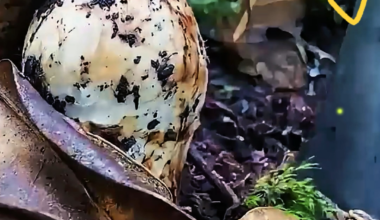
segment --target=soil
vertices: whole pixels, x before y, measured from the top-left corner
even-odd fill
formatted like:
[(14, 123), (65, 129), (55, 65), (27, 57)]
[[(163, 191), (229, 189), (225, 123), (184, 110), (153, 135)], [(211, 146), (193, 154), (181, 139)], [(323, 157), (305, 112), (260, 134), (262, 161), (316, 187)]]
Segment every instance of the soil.
[[(323, 77), (316, 79), (316, 96), (305, 96), (306, 87), (297, 90), (283, 91), (275, 90), (261, 79), (239, 73), (236, 66), (240, 61), (237, 54), (224, 48), (222, 44), (208, 40), (208, 54), (210, 58), (208, 94), (204, 107), (201, 113), (201, 127), (197, 130), (188, 155), (188, 159), (184, 169), (179, 202), (181, 206), (197, 219), (202, 220), (240, 219), (248, 210), (242, 203), (244, 199), (252, 189), (257, 179), (268, 171), (276, 168), (283, 162), (284, 156), (290, 152), (296, 152), (313, 136), (315, 116), (323, 103), (328, 90), (328, 78)], [(332, 55), (337, 56), (344, 34), (346, 26), (334, 26), (334, 30), (329, 32), (329, 36), (321, 36), (326, 32), (319, 32), (315, 34), (318, 28), (325, 28), (326, 23), (319, 23), (309, 19), (305, 29), (308, 33), (302, 33), (308, 40)], [(329, 66), (329, 71), (333, 72), (335, 66)], [(326, 39), (330, 38), (330, 43), (326, 43)]]

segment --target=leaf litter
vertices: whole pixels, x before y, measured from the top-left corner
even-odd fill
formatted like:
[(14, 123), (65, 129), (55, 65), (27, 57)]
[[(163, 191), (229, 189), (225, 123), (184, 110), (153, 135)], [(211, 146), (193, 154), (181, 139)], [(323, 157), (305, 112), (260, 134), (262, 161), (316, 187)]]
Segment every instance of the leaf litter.
[[(283, 91), (274, 89), (271, 85), (260, 79), (247, 79), (247, 75), (237, 74), (228, 74), (225, 69), (213, 63), (213, 53), (209, 51), (211, 60), (209, 75), (208, 93), (204, 107), (201, 113), (201, 125), (196, 133), (190, 149), (184, 171), (180, 195), (180, 205), (184, 207), (191, 207), (191, 214), (198, 219), (211, 220), (223, 219), (227, 209), (231, 207), (241, 209), (239, 204), (248, 194), (255, 184), (257, 179), (265, 173), (278, 167), (287, 153), (291, 151), (298, 151), (302, 144), (310, 138), (314, 131), (314, 117), (318, 106), (323, 99), (324, 95), (319, 95), (326, 91), (317, 91), (318, 96), (307, 96), (304, 88), (297, 90)], [(237, 218), (249, 210), (240, 210), (234, 209)], [(233, 192), (221, 189), (223, 184)], [(234, 219), (232, 215), (229, 219)]]
[[(278, 167), (291, 152), (295, 152), (314, 134), (314, 117), (327, 93), (328, 83), (325, 77), (331, 75), (333, 65), (331, 54), (336, 56), (340, 45), (341, 39), (326, 31), (326, 27), (315, 21), (304, 21), (306, 28), (311, 27), (306, 36), (301, 36), (295, 21), (304, 15), (304, 10), (291, 6), (292, 10), (286, 10), (280, 5), (286, 1), (280, 0), (250, 0), (250, 9), (263, 12), (263, 6), (271, 13), (252, 14), (256, 16), (247, 17), (245, 22), (239, 21), (246, 27), (234, 29), (234, 39), (243, 36), (244, 40), (240, 39), (234, 47), (235, 51), (227, 50), (229, 46), (210, 41), (208, 43), (208, 53), (210, 57), (208, 95), (201, 116), (202, 124), (195, 135), (189, 151), (188, 158), (182, 176), (179, 204), (198, 220), (240, 219), (249, 209), (239, 205), (252, 189), (259, 177)], [(276, 37), (287, 32), (291, 33), (281, 39), (273, 39), (269, 36), (272, 31)], [(265, 14), (276, 14), (272, 19), (263, 19)], [(279, 5), (266, 6), (270, 2), (280, 2)], [(244, 12), (241, 21), (249, 14)], [(329, 46), (335, 48), (331, 51), (325, 48)], [(301, 74), (306, 71), (311, 78)], [(265, 40), (257, 42), (265, 34)], [(308, 43), (298, 42), (304, 38)], [(293, 4), (298, 5), (299, 0), (295, 0)], [(282, 13), (273, 13), (274, 9)], [(309, 91), (312, 85), (314, 93)], [(283, 24), (284, 18), (289, 22)], [(281, 34), (278, 29), (284, 30)], [(238, 68), (239, 64), (244, 64)]]
[(230, 46), (211, 40), (207, 42), (210, 60), (209, 69), (209, 80), (207, 98), (201, 114), (201, 125), (195, 135), (188, 154), (188, 158), (182, 176), (179, 205), (197, 219), (204, 220), (240, 219), (249, 209), (241, 204), (254, 187), (258, 179), (281, 165), (288, 156), (297, 152), (314, 134), (315, 115), (320, 109), (329, 87), (328, 82), (335, 66), (336, 53), (339, 48), (332, 44), (331, 50), (324, 46), (325, 52), (319, 49), (320, 45), (316, 43), (310, 44), (308, 42), (319, 42), (319, 34), (307, 41), (299, 40), (277, 28), (268, 28), (266, 32), (267, 41), (252, 44), (244, 42), (235, 44), (234, 49)]

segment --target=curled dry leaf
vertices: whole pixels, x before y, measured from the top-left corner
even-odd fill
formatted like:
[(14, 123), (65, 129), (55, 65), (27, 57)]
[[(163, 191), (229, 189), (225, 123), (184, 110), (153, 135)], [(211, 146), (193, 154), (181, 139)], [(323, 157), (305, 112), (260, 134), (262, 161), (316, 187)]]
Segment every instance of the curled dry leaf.
[(281, 210), (273, 207), (257, 207), (259, 208), (255, 208), (247, 212), (240, 220), (297, 220), (297, 218), (293, 216), (288, 214)]
[[(0, 153), (2, 162), (0, 166), (1, 179), (0, 202), (4, 204), (13, 205), (17, 207), (37, 210), (40, 212), (46, 212), (67, 219), (71, 216), (73, 220), (86, 219), (91, 219), (99, 216), (94, 214), (97, 212), (96, 207), (92, 205), (90, 198), (84, 195), (85, 192), (80, 183), (75, 177), (70, 169), (60, 160), (56, 158), (48, 142), (34, 127), (31, 123), (25, 121), (25, 117), (27, 113), (22, 107), (22, 102), (17, 102), (18, 98), (17, 90), (13, 82), (12, 67), (8, 61), (0, 61), (0, 126), (8, 129), (1, 129), (0, 140)], [(56, 207), (54, 210), (49, 207)]]
[(82, 134), (41, 98), (26, 79), (21, 78), (17, 69), (9, 60), (2, 60), (0, 64), (0, 124), (8, 130), (1, 130), (0, 142), (1, 159), (5, 162), (1, 164), (2, 181), (0, 193), (0, 202), (5, 203), (49, 213), (65, 219), (79, 220), (84, 219), (116, 219), (180, 219), (187, 220), (193, 218), (183, 212), (170, 201), (172, 197), (165, 185), (142, 166), (136, 163), (125, 155), (115, 150), (115, 146), (93, 137), (94, 142), (103, 144), (97, 145)]

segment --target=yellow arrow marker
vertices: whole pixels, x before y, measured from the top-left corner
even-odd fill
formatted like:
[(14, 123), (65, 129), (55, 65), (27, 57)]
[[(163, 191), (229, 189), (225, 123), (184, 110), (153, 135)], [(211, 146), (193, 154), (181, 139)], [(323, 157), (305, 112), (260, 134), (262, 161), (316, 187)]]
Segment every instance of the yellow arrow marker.
[(361, 19), (364, 12), (366, 6), (367, 0), (361, 0), (360, 6), (355, 18), (354, 19), (347, 15), (345, 11), (333, 0), (328, 0), (328, 2), (331, 6), (343, 19), (349, 23), (349, 24), (354, 25), (358, 24)]

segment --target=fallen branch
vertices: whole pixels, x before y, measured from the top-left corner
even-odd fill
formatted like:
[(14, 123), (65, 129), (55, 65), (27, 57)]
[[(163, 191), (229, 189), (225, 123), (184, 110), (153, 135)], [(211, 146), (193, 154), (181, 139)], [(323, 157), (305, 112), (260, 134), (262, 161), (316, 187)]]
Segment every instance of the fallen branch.
[(222, 203), (231, 204), (229, 208), (226, 210), (225, 217), (230, 213), (230, 211), (240, 205), (240, 201), (236, 194), (233, 191), (226, 183), (218, 178), (218, 174), (213, 170), (212, 171), (208, 169), (207, 170), (207, 165), (204, 159), (203, 158), (195, 148), (193, 145), (189, 150), (188, 154), (189, 158), (198, 169), (202, 171), (207, 180), (215, 187), (220, 191), (221, 195), (221, 200), (224, 202)]

